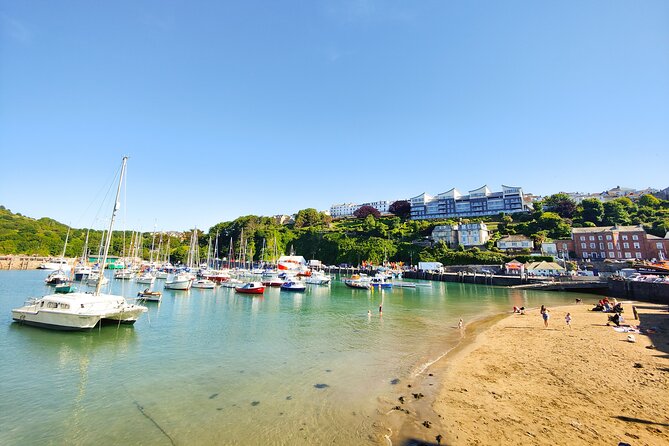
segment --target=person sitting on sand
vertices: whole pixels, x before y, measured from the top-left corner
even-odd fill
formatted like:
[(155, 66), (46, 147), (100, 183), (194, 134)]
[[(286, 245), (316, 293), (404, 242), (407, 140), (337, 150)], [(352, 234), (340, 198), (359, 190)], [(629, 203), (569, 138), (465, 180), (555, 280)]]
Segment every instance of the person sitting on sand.
[[(608, 318), (609, 322), (613, 322), (616, 326), (620, 326), (621, 323), (625, 321), (624, 320), (620, 313), (616, 313), (612, 316), (608, 316), (610, 317)], [(609, 324), (607, 321), (607, 325), (609, 325)]]

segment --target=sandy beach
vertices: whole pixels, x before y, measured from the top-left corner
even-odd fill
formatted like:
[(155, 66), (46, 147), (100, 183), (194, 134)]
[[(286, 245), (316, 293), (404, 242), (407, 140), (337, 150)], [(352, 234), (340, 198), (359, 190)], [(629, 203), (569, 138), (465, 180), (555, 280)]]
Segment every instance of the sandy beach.
[[(532, 445), (593, 444), (669, 445), (669, 315), (666, 305), (635, 303), (640, 320), (634, 320), (631, 303), (624, 303), (624, 324), (652, 330), (642, 333), (615, 332), (613, 325), (606, 326), (609, 314), (589, 311), (596, 302), (592, 302), (550, 309), (549, 327), (545, 328), (538, 309), (531, 309), (524, 315), (515, 314), (482, 322), (478, 326), (466, 325), (461, 345), (427, 370), (406, 387), (401, 399), (388, 403), (388, 428), (381, 442), (396, 444), (501, 445)], [(572, 315), (571, 329), (564, 323), (567, 311)], [(627, 340), (631, 333), (635, 342)]]

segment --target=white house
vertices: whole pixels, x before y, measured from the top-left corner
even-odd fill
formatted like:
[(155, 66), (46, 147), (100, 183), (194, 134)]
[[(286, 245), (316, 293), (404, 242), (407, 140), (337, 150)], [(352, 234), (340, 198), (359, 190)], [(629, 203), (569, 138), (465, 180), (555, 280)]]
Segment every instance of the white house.
[(528, 249), (532, 250), (534, 248), (534, 244), (533, 240), (525, 236), (521, 235), (511, 235), (503, 237), (497, 241), (497, 247), (502, 250), (517, 250)]

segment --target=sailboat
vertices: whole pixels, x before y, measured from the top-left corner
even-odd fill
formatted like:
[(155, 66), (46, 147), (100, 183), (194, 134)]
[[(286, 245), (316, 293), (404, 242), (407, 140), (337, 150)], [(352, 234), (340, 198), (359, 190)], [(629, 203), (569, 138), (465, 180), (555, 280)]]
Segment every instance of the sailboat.
[[(105, 321), (112, 321), (116, 323), (133, 324), (144, 313), (148, 311), (148, 307), (128, 303), (124, 296), (101, 293), (103, 274), (100, 274), (94, 293), (77, 292), (65, 294), (51, 294), (38, 298), (31, 298), (21, 307), (12, 310), (12, 317), (14, 321), (24, 324), (59, 330), (80, 330), (91, 329)], [(120, 206), (119, 202), (121, 187), (127, 164), (127, 157), (123, 157), (116, 197), (112, 212), (104, 250), (102, 265), (106, 264), (109, 249), (111, 241), (113, 225), (116, 214)]]
[[(64, 265), (60, 264), (59, 268), (49, 274), (45, 280), (46, 285), (59, 285), (64, 284), (70, 281), (70, 277), (65, 271), (67, 264)], [(60, 259), (64, 259), (65, 253), (67, 247), (70, 231), (69, 226), (67, 232), (62, 254)]]
[(90, 229), (89, 227), (87, 231), (81, 258), (78, 264), (75, 265), (74, 270), (74, 281), (82, 281), (88, 277), (92, 273), (92, 268), (88, 264), (88, 245)]

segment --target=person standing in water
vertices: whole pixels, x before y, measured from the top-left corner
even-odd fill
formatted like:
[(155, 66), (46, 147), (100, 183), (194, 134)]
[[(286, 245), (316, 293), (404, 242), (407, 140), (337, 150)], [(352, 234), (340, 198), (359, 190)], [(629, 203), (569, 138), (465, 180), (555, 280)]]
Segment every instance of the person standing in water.
[(464, 323), (462, 318), (459, 319), (458, 327), (459, 329), (463, 329)]

